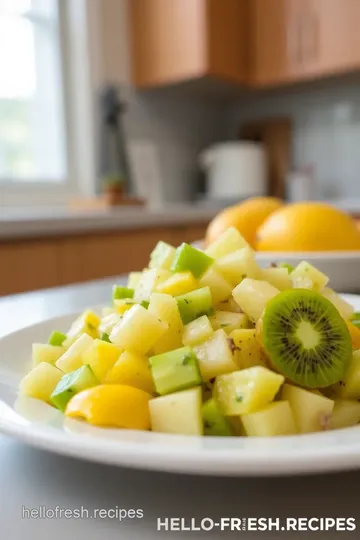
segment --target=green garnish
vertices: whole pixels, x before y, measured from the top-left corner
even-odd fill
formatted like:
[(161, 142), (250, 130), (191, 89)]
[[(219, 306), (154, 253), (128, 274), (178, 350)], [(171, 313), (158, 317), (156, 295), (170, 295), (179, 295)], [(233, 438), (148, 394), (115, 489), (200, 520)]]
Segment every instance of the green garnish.
[(66, 339), (67, 338), (66, 334), (63, 333), (58, 331), (53, 331), (48, 341), (49, 344), (53, 346), (61, 346)]
[(100, 339), (103, 341), (110, 343), (111, 343), (110, 339), (108, 334), (104, 332), (101, 337)]
[(134, 294), (134, 289), (119, 285), (114, 285), (113, 288), (112, 296), (113, 300), (126, 299), (128, 299), (133, 298)]

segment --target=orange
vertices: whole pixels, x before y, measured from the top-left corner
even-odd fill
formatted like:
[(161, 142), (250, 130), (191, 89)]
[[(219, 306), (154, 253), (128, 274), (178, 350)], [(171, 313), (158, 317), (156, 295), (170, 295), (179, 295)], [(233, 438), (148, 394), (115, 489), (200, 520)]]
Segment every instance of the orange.
[(353, 219), (347, 214), (326, 203), (306, 202), (287, 205), (276, 211), (266, 219), (258, 231), (256, 248), (260, 251), (327, 251), (360, 250), (360, 233)]
[(258, 228), (270, 214), (282, 206), (283, 202), (279, 199), (274, 197), (255, 197), (247, 200), (241, 203), (227, 208), (220, 212), (211, 222), (208, 227), (206, 234), (206, 244), (208, 245), (212, 242), (223, 232), (230, 227), (235, 227), (249, 244), (254, 248), (256, 240), (256, 232)]

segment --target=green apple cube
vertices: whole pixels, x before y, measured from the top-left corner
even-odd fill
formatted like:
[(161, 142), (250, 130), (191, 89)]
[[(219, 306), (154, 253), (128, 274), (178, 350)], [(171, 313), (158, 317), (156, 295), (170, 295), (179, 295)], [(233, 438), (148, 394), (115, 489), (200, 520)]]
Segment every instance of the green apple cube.
[(67, 338), (66, 334), (63, 333), (58, 331), (53, 331), (48, 341), (48, 344), (53, 346), (57, 346), (60, 347), (66, 339)]
[(134, 289), (119, 285), (114, 285), (113, 288), (112, 296), (113, 300), (126, 299), (132, 299), (134, 296)]
[(196, 387), (190, 389), (154, 398), (149, 401), (149, 408), (152, 432), (157, 432), (186, 435), (203, 435), (203, 424), (201, 412), (202, 400), (202, 391), (201, 387)]
[(190, 271), (195, 278), (200, 278), (213, 263), (214, 259), (203, 252), (186, 243), (182, 243), (176, 250), (173, 263), (170, 269), (174, 272), (181, 272)]
[(76, 394), (86, 389), (100, 384), (90, 367), (91, 366), (85, 365), (76, 370), (64, 375), (60, 380), (51, 395), (50, 400), (59, 410), (64, 411), (69, 400)]
[(174, 258), (175, 252), (175, 248), (169, 244), (162, 241), (159, 241), (150, 256), (149, 268), (153, 268), (169, 270), (171, 268)]
[(182, 390), (202, 384), (202, 380), (196, 355), (190, 347), (184, 347), (173, 351), (150, 357), (149, 362), (152, 375), (157, 393), (163, 395)]
[(188, 293), (187, 293), (176, 298), (179, 310), (183, 323), (186, 324), (203, 315), (211, 315), (213, 312), (213, 304), (211, 292), (209, 287), (204, 287)]
[(231, 425), (227, 418), (223, 415), (215, 399), (212, 398), (202, 405), (202, 414), (204, 426), (204, 435), (209, 436), (233, 436), (233, 431)]

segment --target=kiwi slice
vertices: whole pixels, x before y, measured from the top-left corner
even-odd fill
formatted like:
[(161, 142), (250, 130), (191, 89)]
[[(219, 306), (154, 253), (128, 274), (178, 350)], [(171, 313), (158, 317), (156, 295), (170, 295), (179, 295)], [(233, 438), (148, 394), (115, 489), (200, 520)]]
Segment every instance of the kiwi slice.
[(292, 381), (302, 386), (310, 388), (323, 388), (338, 382), (343, 376), (350, 362), (352, 354), (352, 346), (349, 331), (345, 322), (333, 304), (319, 293), (302, 289), (294, 289), (281, 292), (268, 302), (264, 313), (262, 323), (262, 334), (263, 346), (274, 368)]

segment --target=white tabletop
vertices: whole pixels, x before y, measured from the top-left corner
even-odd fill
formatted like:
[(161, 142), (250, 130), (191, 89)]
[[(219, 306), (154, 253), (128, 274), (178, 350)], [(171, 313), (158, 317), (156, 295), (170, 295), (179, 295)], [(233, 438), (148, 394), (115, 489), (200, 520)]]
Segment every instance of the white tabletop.
[[(213, 530), (209, 532), (160, 532), (157, 528), (157, 518), (184, 517), (186, 526), (192, 517), (198, 521), (206, 516), (216, 521), (223, 517), (267, 517), (276, 518), (299, 517), (355, 517), (357, 524), (356, 532), (316, 532), (316, 539), (359, 538), (360, 520), (359, 492), (360, 488), (360, 472), (308, 477), (284, 478), (211, 478), (129, 470), (93, 464), (63, 457), (28, 447), (0, 434), (0, 534), (0, 538), (15, 540), (63, 540), (67, 538), (98, 540), (103, 537), (107, 540), (131, 540), (141, 538), (152, 539), (160, 537), (220, 539), (239, 536), (239, 532)], [(0, 333), (4, 334), (41, 320), (107, 302), (110, 296), (111, 286), (115, 279), (107, 281), (10, 297), (0, 300)], [(240, 532), (241, 538), (262, 539), (309, 537), (310, 532), (258, 532)], [(91, 518), (95, 510), (107, 510), (143, 510), (143, 518), (121, 520), (110, 517)], [(82, 511), (84, 519), (69, 518), (37, 519), (23, 518), (32, 510), (50, 514), (55, 511), (64, 513), (65, 509)]]

